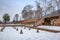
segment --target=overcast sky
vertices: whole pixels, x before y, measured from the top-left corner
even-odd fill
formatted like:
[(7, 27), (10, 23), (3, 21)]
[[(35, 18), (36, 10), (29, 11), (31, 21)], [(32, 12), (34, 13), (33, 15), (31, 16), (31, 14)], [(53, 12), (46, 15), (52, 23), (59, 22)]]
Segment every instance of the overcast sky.
[(13, 19), (14, 15), (18, 13), (21, 17), (21, 14), (20, 14), (22, 10), (24, 7), (25, 6), (29, 4), (34, 5), (36, 3), (34, 1), (36, 0), (0, 0), (0, 20), (2, 20), (2, 18), (3, 14), (8, 13), (11, 17), (11, 21)]

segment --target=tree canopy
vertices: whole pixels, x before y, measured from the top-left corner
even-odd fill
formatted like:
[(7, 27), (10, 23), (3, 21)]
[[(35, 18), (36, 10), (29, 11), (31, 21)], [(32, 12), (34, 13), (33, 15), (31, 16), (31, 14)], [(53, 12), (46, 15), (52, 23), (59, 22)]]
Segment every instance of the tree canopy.
[(5, 23), (10, 20), (10, 17), (8, 13), (6, 13), (3, 15), (3, 19)]

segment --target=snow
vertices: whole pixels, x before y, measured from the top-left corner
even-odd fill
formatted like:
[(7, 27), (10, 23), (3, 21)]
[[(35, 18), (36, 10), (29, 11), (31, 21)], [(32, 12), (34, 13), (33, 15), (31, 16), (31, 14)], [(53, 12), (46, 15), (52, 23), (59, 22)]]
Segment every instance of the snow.
[(43, 28), (55, 30), (60, 30), (60, 26), (38, 26), (38, 28)]
[[(0, 32), (0, 40), (60, 40), (60, 33), (52, 33), (52, 32), (42, 31), (42, 30), (39, 30), (39, 33), (36, 32), (37, 30), (36, 29), (31, 29), (30, 31), (29, 28), (24, 29), (24, 27), (18, 27), (19, 30), (17, 32), (16, 29), (13, 28), (13, 27), (6, 27), (3, 32)], [(57, 30), (58, 29), (59, 30), (59, 27), (56, 27), (56, 28), (53, 26), (53, 29), (55, 28)], [(20, 34), (20, 32), (22, 28), (23, 34)], [(47, 27), (50, 27), (50, 26), (40, 26), (40, 27), (46, 27), (47, 28)], [(52, 27), (52, 26), (51, 26)]]

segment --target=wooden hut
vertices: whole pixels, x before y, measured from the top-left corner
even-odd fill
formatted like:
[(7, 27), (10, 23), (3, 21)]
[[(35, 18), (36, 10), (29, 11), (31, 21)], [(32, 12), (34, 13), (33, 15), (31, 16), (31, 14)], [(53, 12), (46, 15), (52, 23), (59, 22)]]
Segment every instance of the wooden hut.
[(45, 20), (44, 24), (47, 25), (54, 25), (54, 20), (55, 22), (57, 18), (58, 20), (60, 13), (59, 12), (60, 10), (56, 10), (58, 11), (55, 11), (51, 13), (44, 16), (43, 16)]

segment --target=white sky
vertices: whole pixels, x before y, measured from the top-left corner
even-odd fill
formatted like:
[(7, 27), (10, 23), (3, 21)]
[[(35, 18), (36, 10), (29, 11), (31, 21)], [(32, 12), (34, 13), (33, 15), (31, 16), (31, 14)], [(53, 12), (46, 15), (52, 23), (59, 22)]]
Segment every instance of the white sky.
[[(12, 20), (14, 16), (14, 15), (18, 13), (20, 17), (22, 15), (20, 14), (22, 10), (24, 7), (25, 6), (29, 4), (34, 5), (36, 3), (34, 1), (36, 0), (0, 0), (0, 20), (4, 21), (2, 19), (3, 14), (8, 13), (10, 15), (11, 19)], [(19, 17), (19, 19), (20, 19), (20, 18)]]

